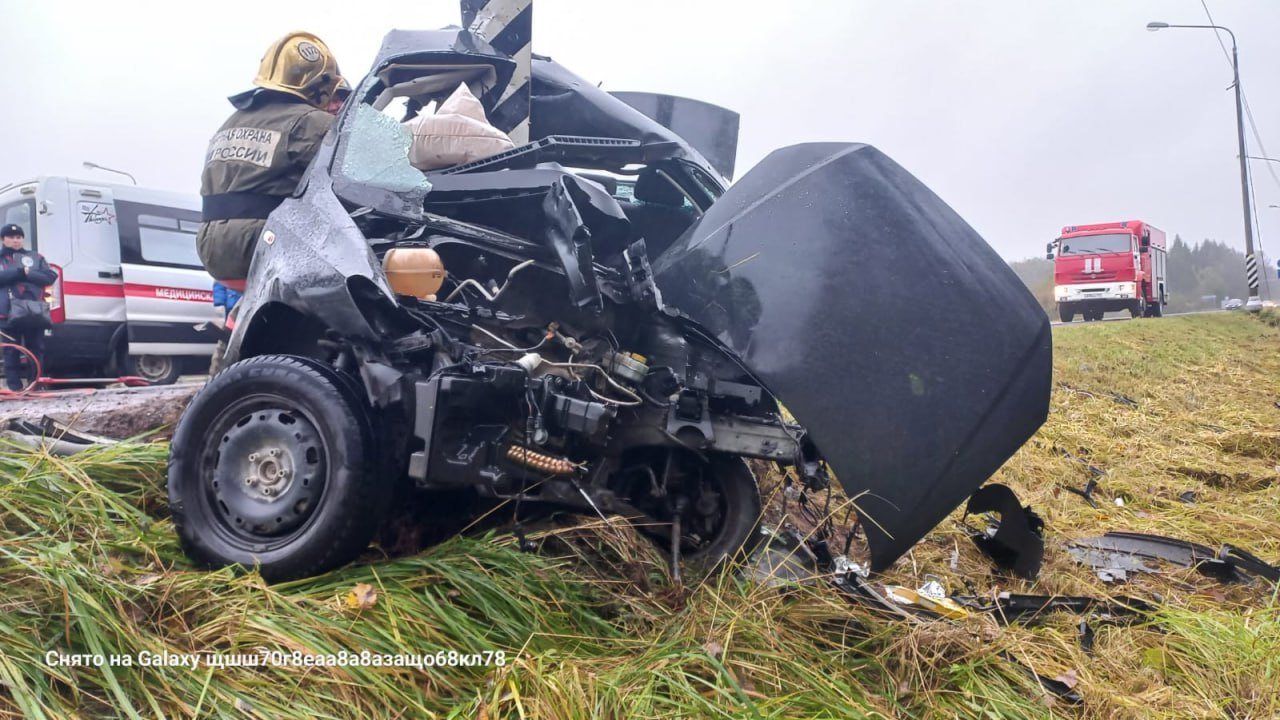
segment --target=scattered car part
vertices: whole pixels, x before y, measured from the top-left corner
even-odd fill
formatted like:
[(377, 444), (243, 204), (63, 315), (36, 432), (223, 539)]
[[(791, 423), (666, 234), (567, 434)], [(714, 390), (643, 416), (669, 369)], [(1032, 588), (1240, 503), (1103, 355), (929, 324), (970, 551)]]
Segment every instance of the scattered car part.
[(993, 512), (1000, 516), (1000, 521), (994, 532), (978, 533), (971, 536), (976, 545), (1000, 567), (1013, 570), (1024, 579), (1034, 579), (1038, 574), (1044, 555), (1043, 520), (1028, 506), (1022, 506), (1013, 490), (1001, 484), (990, 484), (973, 493), (966, 507), (965, 514)]
[(1247, 582), (1251, 575), (1258, 575), (1274, 582), (1280, 582), (1280, 569), (1261, 560), (1255, 556), (1232, 545), (1225, 545), (1217, 552), (1202, 544), (1167, 537), (1127, 532), (1109, 532), (1102, 536), (1072, 541), (1070, 551), (1077, 560), (1094, 568), (1105, 581), (1104, 572), (1118, 580), (1125, 579), (1124, 571), (1131, 570), (1150, 573), (1157, 571), (1134, 558), (1159, 559), (1182, 567), (1195, 568), (1203, 574), (1225, 582)]
[(1086, 655), (1092, 655), (1095, 641), (1095, 632), (1087, 620), (1082, 620), (1077, 626), (1080, 636), (1079, 641), (1082, 649)]
[(10, 418), (3, 421), (3, 429), (0, 433), (0, 437), (35, 450), (40, 450), (56, 456), (66, 456), (73, 455), (91, 448), (117, 444), (115, 440), (78, 432), (46, 415), (39, 424), (18, 418)]
[(1059, 485), (1066, 491), (1079, 495), (1092, 507), (1096, 509), (1099, 507), (1092, 494), (1098, 485), (1096, 478), (1090, 478), (1083, 489), (1080, 489), (1064, 485)]
[(1132, 407), (1138, 407), (1139, 403), (1134, 399), (1122, 394), (1112, 392), (1108, 392), (1108, 394), (1115, 402)]
[(1159, 570), (1148, 565), (1140, 558), (1130, 554), (1111, 552), (1085, 547), (1079, 547), (1072, 545), (1067, 548), (1076, 561), (1089, 566), (1093, 568), (1098, 578), (1104, 582), (1125, 582), (1128, 578), (1128, 573), (1133, 572), (1155, 573)]
[(963, 606), (972, 610), (990, 613), (1003, 624), (1015, 622), (1030, 625), (1038, 623), (1045, 614), (1059, 611), (1089, 615), (1105, 622), (1119, 622), (1145, 617), (1155, 609), (1151, 604), (1135, 598), (1121, 597), (1110, 599), (1102, 599), (1084, 596), (1048, 596), (1017, 594), (1002, 592), (993, 599), (974, 596), (953, 596), (953, 600)]
[(776, 588), (791, 585), (812, 585), (821, 574), (819, 561), (805, 540), (793, 529), (777, 532), (761, 527), (762, 538), (749, 558), (738, 571), (740, 576)]
[[(880, 593), (864, 578), (853, 572), (835, 574), (831, 581), (832, 585), (849, 601), (870, 609), (885, 619), (918, 622), (940, 619), (944, 617), (932, 609), (916, 603), (901, 604)], [(1082, 697), (1064, 683), (1039, 674), (1007, 652), (1002, 651), (997, 655), (1002, 659), (1013, 664), (1028, 677), (1036, 680), (1042, 687), (1068, 703), (1077, 704), (1083, 702)], [(956, 603), (957, 610), (965, 611), (958, 598), (948, 599)]]
[(928, 592), (925, 587), (915, 590), (900, 586), (884, 586), (884, 594), (891, 600), (902, 605), (917, 606), (937, 616), (949, 619), (962, 619), (970, 615), (969, 611), (951, 599), (944, 596), (939, 598), (935, 594)]
[(1217, 558), (1247, 572), (1261, 576), (1274, 583), (1280, 583), (1280, 567), (1275, 566), (1267, 563), (1251, 553), (1229, 544), (1224, 544), (1218, 553)]
[(1015, 666), (1028, 677), (1035, 680), (1046, 690), (1058, 698), (1071, 705), (1078, 705), (1083, 703), (1083, 697), (1064, 682), (1040, 674), (1023, 663), (1007, 651), (1001, 651), (998, 656)]
[(1177, 498), (1182, 502), (1188, 504), (1194, 504), (1197, 499), (1197, 493), (1191, 489), (1180, 494)]

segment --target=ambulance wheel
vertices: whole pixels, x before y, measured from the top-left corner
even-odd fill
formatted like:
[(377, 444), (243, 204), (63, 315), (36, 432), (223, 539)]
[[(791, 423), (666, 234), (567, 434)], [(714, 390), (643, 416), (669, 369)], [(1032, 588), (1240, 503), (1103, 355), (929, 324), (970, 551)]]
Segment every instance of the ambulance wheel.
[(377, 471), (377, 442), (366, 404), (337, 372), (318, 362), (299, 357), (271, 355), (251, 358), (228, 366), (199, 391), (181, 417), (172, 440), (168, 469), (168, 494), (175, 527), (185, 554), (202, 567), (255, 567), (269, 583), (319, 575), (353, 561), (365, 550), (387, 514), (392, 488)]
[(128, 357), (127, 369), (129, 375), (140, 377), (155, 385), (163, 385), (174, 384), (180, 375), (181, 366), (178, 358), (173, 356), (153, 355), (144, 355), (138, 356), (132, 355)]

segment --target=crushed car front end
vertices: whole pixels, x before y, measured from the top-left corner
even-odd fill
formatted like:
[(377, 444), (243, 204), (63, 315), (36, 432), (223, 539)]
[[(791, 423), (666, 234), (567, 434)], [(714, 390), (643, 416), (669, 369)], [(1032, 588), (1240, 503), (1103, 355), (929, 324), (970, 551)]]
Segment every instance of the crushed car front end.
[[(759, 491), (745, 458), (775, 461), (814, 489), (836, 477), (860, 509), (876, 569), (889, 565), (996, 470), (1042, 424), (1048, 409), (1050, 345), (1047, 319), (1013, 273), (960, 218), (902, 168), (867, 145), (800, 145), (776, 152), (729, 189), (720, 171), (670, 129), (545, 58), (534, 58), (530, 143), (474, 162), (426, 171), (410, 165), (407, 119), (461, 84), (490, 104), (511, 78), (511, 61), (462, 30), (390, 33), (370, 75), (358, 86), (296, 195), (273, 213), (258, 248), (224, 370), (197, 397), (175, 433), (169, 492), (187, 553), (208, 565), (257, 564), (271, 578), (291, 578), (329, 569), (355, 558), (386, 515), (396, 478), (407, 477), (422, 491), (469, 489), (484, 497), (542, 503), (634, 519), (674, 558), (712, 567), (751, 543), (761, 512)], [(395, 256), (439, 278), (428, 290), (389, 268)]]

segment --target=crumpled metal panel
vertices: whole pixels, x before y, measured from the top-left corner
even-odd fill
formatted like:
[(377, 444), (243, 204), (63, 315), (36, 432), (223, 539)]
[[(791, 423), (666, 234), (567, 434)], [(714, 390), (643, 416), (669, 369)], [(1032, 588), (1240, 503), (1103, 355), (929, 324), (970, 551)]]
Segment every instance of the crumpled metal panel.
[(1048, 317), (1015, 274), (976, 232), (930, 190), (886, 156), (868, 145), (826, 143), (793, 146), (775, 151), (727, 191), (687, 233), (652, 264), (663, 298), (724, 342), (807, 430), (850, 497), (856, 499), (870, 547), (873, 570), (887, 568), (992, 475), (1040, 426), (1047, 417), (1051, 387), (1052, 342)]
[(716, 105), (699, 100), (657, 93), (615, 91), (610, 94), (638, 110), (681, 137), (696, 149), (726, 178), (732, 179), (735, 170), (740, 120), (738, 113)]

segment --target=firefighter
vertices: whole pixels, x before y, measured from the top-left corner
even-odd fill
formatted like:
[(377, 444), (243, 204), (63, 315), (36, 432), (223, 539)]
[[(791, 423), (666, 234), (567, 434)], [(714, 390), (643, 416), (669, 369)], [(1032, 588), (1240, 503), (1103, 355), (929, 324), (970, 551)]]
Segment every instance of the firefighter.
[(253, 83), (257, 87), (229, 98), (235, 110), (209, 142), (201, 184), (202, 222), (197, 239), (198, 254), (210, 276), (228, 286), (242, 292), (256, 245), (271, 211), (293, 193), (335, 119), (327, 110), (342, 79), (336, 62), (326, 45), (313, 34), (292, 31), (268, 47)]
[(328, 105), (327, 110), (329, 113), (336, 116), (340, 112), (352, 90), (345, 78), (340, 80), (338, 87), (335, 90), (333, 96)]

